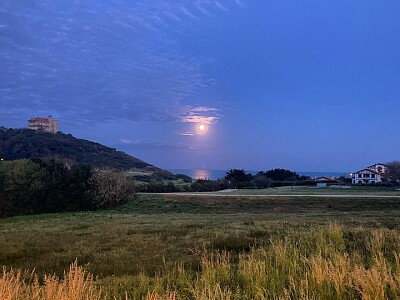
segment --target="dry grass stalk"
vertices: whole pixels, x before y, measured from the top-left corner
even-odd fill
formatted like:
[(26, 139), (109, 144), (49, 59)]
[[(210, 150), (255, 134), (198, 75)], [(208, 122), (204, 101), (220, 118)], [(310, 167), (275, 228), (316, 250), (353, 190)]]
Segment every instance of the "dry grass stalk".
[(92, 274), (86, 272), (83, 268), (78, 266), (77, 262), (74, 262), (70, 267), (63, 279), (50, 275), (44, 277), (44, 284), (40, 286), (38, 278), (34, 273), (28, 274), (20, 271), (16, 272), (13, 270), (7, 271), (4, 267), (2, 275), (0, 278), (0, 300), (24, 300), (28, 299), (37, 300), (97, 300), (104, 299), (100, 290), (94, 283)]

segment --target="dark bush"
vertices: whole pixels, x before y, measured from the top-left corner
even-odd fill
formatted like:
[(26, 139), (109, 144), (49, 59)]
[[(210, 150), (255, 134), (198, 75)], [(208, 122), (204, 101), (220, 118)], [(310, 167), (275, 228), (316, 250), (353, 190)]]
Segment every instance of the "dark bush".
[(87, 210), (110, 207), (125, 202), (133, 192), (133, 187), (122, 174), (109, 171), (94, 171), (91, 167), (84, 165), (74, 165), (70, 167), (54, 160), (45, 160), (36, 159), (32, 160), (24, 159), (23, 160), (7, 161), (0, 162), (0, 217), (29, 214)]
[(193, 192), (209, 192), (222, 190), (230, 188), (229, 187), (229, 182), (225, 180), (213, 180), (199, 179), (190, 185), (190, 190)]

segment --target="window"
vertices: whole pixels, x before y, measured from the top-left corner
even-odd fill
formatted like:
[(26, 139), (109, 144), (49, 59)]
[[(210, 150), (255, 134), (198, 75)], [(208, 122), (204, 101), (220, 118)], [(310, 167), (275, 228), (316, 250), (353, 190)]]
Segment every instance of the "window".
[(362, 174), (360, 172), (358, 175), (358, 178), (362, 178)]
[(371, 178), (375, 178), (377, 176), (375, 174), (371, 174)]

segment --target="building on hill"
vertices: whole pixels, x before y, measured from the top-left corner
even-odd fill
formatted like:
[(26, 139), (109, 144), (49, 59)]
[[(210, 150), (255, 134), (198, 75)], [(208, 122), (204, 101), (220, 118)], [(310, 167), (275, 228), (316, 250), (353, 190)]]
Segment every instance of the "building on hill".
[(59, 130), (59, 121), (51, 117), (53, 116), (50, 116), (46, 117), (33, 117), (29, 120), (28, 121), (28, 128), (33, 129), (31, 130), (43, 131), (53, 133), (57, 133)]
[(377, 183), (382, 182), (382, 178), (387, 171), (387, 167), (386, 165), (381, 163), (377, 163), (359, 171), (352, 173), (352, 184), (373, 184)]

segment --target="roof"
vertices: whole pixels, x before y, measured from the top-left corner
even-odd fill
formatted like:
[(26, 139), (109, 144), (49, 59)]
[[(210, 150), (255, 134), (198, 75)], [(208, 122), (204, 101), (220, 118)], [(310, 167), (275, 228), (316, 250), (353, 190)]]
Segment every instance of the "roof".
[(35, 122), (48, 123), (49, 121), (49, 119), (45, 117), (35, 117), (31, 119), (30, 118), (29, 122)]
[(378, 175), (382, 175), (382, 174), (373, 170), (366, 168), (361, 170), (360, 170), (356, 172), (354, 172), (354, 174), (359, 173), (365, 171), (367, 171)]
[(374, 164), (370, 166), (366, 167), (368, 168), (373, 167), (378, 165), (382, 165), (383, 166), (388, 167), (386, 164), (382, 163), (378, 163)]
[(331, 180), (334, 178), (326, 176), (323, 176), (315, 178), (318, 180), (319, 179), (326, 179)]

